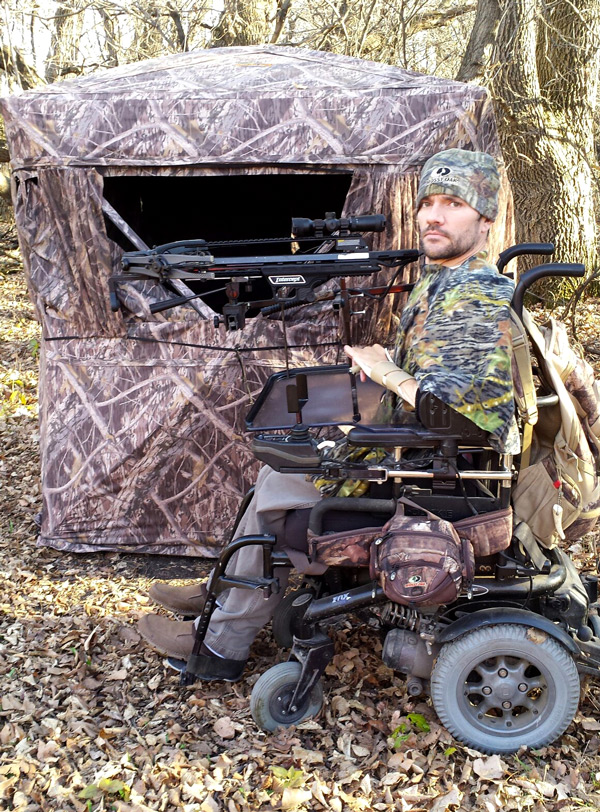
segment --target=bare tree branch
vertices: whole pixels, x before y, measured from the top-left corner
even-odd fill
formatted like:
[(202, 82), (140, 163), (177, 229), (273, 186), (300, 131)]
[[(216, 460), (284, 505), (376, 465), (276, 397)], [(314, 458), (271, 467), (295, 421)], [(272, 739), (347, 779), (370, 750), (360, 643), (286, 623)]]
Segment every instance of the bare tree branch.
[(17, 80), (22, 89), (30, 89), (43, 82), (33, 67), (27, 62), (18, 48), (9, 46), (3, 43), (0, 47), (0, 70)]
[(174, 3), (167, 3), (167, 8), (172, 19), (176, 30), (179, 47), (179, 50), (183, 52), (188, 50), (187, 39), (183, 26), (180, 12), (174, 5)]
[(275, 44), (278, 42), (292, 4), (292, 0), (278, 0), (278, 8), (275, 21), (275, 25), (272, 37), (270, 43)]
[(469, 2), (440, 11), (436, 10), (419, 13), (407, 24), (407, 36), (411, 36), (417, 33), (446, 25), (453, 20), (468, 13), (475, 12), (478, 6), (477, 2)]

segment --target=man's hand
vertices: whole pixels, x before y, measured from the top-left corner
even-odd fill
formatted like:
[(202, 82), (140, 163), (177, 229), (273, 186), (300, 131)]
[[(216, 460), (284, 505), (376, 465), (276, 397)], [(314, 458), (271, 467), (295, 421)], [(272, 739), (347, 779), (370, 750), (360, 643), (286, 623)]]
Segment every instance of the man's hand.
[[(371, 378), (397, 394), (414, 409), (418, 385), (417, 381), (410, 375), (394, 365), (384, 347), (379, 344), (367, 347), (353, 347), (346, 345), (344, 350), (360, 369), (361, 380), (365, 381), (367, 377)], [(378, 367), (373, 375), (373, 368)]]
[(345, 345), (344, 350), (355, 364), (361, 368), (361, 380), (365, 381), (367, 377), (371, 377), (371, 371), (374, 365), (381, 361), (388, 360), (385, 348), (379, 344), (366, 347), (353, 347)]

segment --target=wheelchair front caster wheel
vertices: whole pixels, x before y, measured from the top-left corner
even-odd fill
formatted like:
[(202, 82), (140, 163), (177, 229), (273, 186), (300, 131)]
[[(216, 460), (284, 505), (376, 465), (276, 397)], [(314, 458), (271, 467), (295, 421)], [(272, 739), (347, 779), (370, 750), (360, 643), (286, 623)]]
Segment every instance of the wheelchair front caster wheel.
[(323, 701), (323, 690), (320, 683), (316, 684), (302, 706), (293, 710), (289, 708), (289, 704), (298, 683), (301, 672), (301, 665), (294, 661), (277, 664), (263, 674), (256, 683), (251, 694), (250, 707), (253, 718), (259, 727), (266, 731), (271, 731), (297, 724), (307, 718), (316, 715), (322, 707)]
[(522, 745), (536, 749), (553, 742), (562, 735), (574, 717), (579, 703), (580, 681), (576, 665), (571, 655), (559, 642), (542, 632), (515, 624), (508, 623), (476, 629), (442, 647), (431, 675), (431, 695), (436, 712), (445, 727), (455, 738), (484, 753), (501, 754), (515, 753)]
[(303, 596), (314, 596), (314, 590), (306, 587), (289, 592), (282, 600), (272, 621), (272, 630), (273, 636), (278, 646), (287, 649), (291, 648), (293, 644), (293, 636), (298, 633), (303, 617), (310, 602), (309, 597)]

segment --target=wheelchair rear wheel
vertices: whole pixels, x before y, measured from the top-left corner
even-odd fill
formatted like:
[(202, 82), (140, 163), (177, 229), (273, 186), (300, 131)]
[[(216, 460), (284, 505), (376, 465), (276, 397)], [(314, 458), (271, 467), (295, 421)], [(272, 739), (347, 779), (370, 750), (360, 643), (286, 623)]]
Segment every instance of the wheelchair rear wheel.
[(293, 711), (286, 709), (297, 685), (302, 671), (300, 664), (294, 661), (289, 661), (274, 666), (262, 675), (256, 683), (251, 694), (250, 707), (252, 715), (258, 726), (267, 731), (273, 731), (277, 729), (297, 724), (307, 718), (316, 715), (322, 707), (323, 699), (323, 690), (321, 684), (317, 683), (313, 688), (309, 696), (302, 706)]
[(514, 624), (501, 624), (474, 630), (442, 647), (431, 675), (431, 695), (436, 712), (444, 725), (455, 738), (485, 753), (514, 753), (523, 745), (536, 749), (554, 741), (564, 732), (574, 717), (579, 702), (580, 682), (576, 664), (571, 656), (561, 644), (541, 631)]

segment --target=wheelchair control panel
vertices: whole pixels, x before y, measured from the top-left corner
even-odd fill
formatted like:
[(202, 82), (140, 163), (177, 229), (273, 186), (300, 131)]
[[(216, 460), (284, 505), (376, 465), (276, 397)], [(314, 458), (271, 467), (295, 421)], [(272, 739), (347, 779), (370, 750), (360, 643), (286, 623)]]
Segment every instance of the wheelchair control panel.
[[(388, 396), (383, 388), (369, 379), (363, 382), (346, 364), (288, 370), (271, 376), (247, 417), (246, 428), (254, 434), (252, 449), (256, 458), (280, 473), (301, 473), (335, 479), (355, 478), (375, 482), (404, 478), (454, 481), (459, 474), (463, 479), (487, 478), (510, 481), (513, 476), (508, 459), (498, 470), (474, 471), (463, 468), (458, 475), (457, 458), (459, 452), (490, 451), (488, 434), (430, 393), (420, 396), (415, 413), (406, 413), (406, 419), (392, 424), (382, 421), (382, 402)], [(339, 429), (338, 439), (345, 437), (349, 453), (339, 460), (335, 455), (336, 442), (331, 439), (333, 427)], [(375, 463), (369, 455), (352, 454), (352, 449), (382, 449)], [(418, 449), (426, 451), (425, 459), (415, 460), (410, 454), (403, 456), (402, 449)]]

